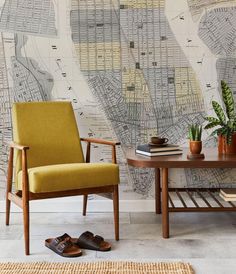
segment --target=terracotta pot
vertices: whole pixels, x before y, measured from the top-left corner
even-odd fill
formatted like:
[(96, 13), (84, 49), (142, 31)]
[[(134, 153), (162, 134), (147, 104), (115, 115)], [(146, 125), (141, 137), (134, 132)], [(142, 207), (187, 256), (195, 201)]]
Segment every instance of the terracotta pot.
[(232, 136), (232, 142), (231, 144), (227, 144), (227, 141), (225, 136), (219, 135), (218, 138), (218, 153), (221, 154), (236, 154), (236, 131)]
[(190, 149), (190, 152), (193, 154), (200, 154), (202, 149), (202, 141), (190, 141), (189, 145)]

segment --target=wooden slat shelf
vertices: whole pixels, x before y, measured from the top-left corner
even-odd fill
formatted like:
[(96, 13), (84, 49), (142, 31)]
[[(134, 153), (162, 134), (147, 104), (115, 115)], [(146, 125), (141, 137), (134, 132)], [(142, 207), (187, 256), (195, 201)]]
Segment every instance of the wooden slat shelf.
[(162, 235), (164, 239), (169, 238), (169, 229), (170, 225), (169, 220), (169, 212), (205, 212), (209, 211), (218, 212), (227, 211), (229, 212), (236, 211), (236, 202), (225, 202), (219, 195), (219, 189), (195, 188), (181, 188), (169, 189), (169, 171), (178, 168), (188, 169), (188, 168), (200, 170), (201, 169), (208, 170), (206, 169), (225, 168), (236, 168), (236, 154), (230, 155), (221, 155), (216, 148), (204, 148), (205, 159), (188, 160), (189, 148), (183, 148), (183, 154), (181, 155), (162, 156), (154, 157), (145, 157), (136, 153), (136, 149), (131, 147), (126, 150), (127, 164), (139, 168), (155, 168), (155, 210), (156, 214), (162, 214)]
[[(198, 212), (221, 211), (236, 211), (236, 205), (232, 202), (227, 202), (220, 198), (219, 193), (219, 189), (213, 188), (215, 189), (203, 188), (169, 188), (169, 205), (168, 212)], [(193, 205), (188, 207), (189, 202)], [(174, 195), (175, 199), (172, 199)], [(179, 204), (182, 205), (183, 206), (179, 206)]]

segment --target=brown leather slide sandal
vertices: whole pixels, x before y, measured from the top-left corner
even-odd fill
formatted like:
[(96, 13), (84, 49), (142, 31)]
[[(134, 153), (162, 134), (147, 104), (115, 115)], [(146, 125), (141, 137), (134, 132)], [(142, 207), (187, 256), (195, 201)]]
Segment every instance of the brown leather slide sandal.
[(56, 238), (46, 239), (45, 242), (45, 246), (47, 247), (59, 255), (63, 257), (78, 257), (82, 255), (82, 252), (80, 248), (71, 241), (71, 237), (67, 234), (65, 232), (65, 234), (61, 236)]
[(111, 244), (105, 241), (103, 237), (96, 235), (95, 237), (94, 234), (92, 232), (86, 231), (77, 239), (72, 239), (72, 242), (79, 246), (80, 248), (85, 249), (100, 251), (110, 251), (111, 249)]

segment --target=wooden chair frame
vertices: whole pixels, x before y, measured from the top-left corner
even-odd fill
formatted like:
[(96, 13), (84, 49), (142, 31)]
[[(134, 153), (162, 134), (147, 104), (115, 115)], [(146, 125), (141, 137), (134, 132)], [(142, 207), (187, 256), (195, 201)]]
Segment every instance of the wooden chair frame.
[[(52, 198), (64, 197), (69, 196), (84, 195), (83, 204), (83, 215), (86, 215), (87, 205), (87, 198), (89, 194), (111, 193), (112, 194), (114, 215), (115, 238), (118, 242), (119, 238), (119, 196), (118, 185), (113, 185), (100, 187), (86, 188), (75, 190), (61, 191), (57, 192), (39, 193), (31, 193), (29, 190), (29, 186), (27, 164), (27, 151), (29, 147), (14, 143), (10, 143), (10, 148), (7, 179), (6, 198), (6, 225), (9, 225), (10, 215), (10, 210), (11, 202), (15, 203), (18, 206), (23, 209), (24, 232), (25, 248), (25, 254), (28, 255), (30, 254), (30, 240), (29, 231), (30, 227), (29, 216), (29, 201), (34, 200)], [(12, 193), (13, 165), (14, 149), (21, 151), (22, 161), (22, 191), (17, 191), (16, 193)], [(111, 141), (97, 139), (91, 138), (81, 138), (81, 141), (87, 142), (86, 159), (86, 163), (90, 162), (91, 143), (106, 145), (112, 146), (112, 163), (117, 164), (116, 151), (116, 145), (120, 145), (120, 143)]]

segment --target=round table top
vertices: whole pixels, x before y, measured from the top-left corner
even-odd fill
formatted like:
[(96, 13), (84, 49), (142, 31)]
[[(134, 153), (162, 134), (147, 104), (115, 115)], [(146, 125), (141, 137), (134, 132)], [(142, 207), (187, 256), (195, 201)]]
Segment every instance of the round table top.
[(125, 150), (128, 165), (136, 167), (162, 168), (236, 168), (236, 155), (219, 155), (217, 148), (203, 148), (201, 153), (204, 153), (205, 157), (204, 159), (197, 159), (191, 160), (187, 159), (187, 154), (189, 154), (189, 150), (187, 148), (183, 148), (183, 155), (160, 156), (150, 157), (135, 153), (135, 149), (130, 147)]

